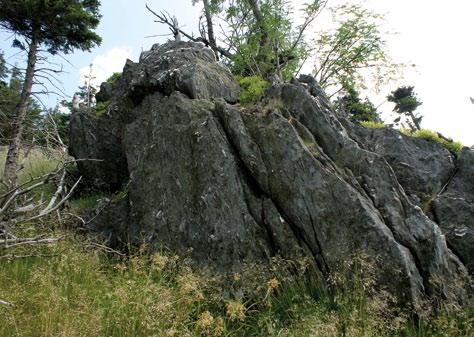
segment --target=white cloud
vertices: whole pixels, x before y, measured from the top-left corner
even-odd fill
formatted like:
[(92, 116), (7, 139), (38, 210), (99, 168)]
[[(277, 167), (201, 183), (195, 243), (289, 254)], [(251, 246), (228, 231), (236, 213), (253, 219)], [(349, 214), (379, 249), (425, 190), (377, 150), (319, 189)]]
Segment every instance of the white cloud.
[[(97, 87), (108, 78), (115, 72), (121, 72), (124, 66), (127, 59), (134, 59), (133, 51), (131, 48), (123, 47), (117, 47), (108, 50), (105, 54), (98, 55), (92, 62), (92, 75), (93, 79), (91, 82), (93, 86)], [(82, 86), (90, 73), (90, 66), (80, 68), (80, 72), (81, 76), (79, 81)]]

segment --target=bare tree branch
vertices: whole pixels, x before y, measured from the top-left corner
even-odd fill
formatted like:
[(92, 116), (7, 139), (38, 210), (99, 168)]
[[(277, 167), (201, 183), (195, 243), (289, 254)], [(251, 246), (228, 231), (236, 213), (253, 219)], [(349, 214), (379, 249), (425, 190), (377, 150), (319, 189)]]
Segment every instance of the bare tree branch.
[(165, 24), (169, 26), (174, 35), (175, 33), (174, 29), (176, 29), (179, 34), (181, 34), (190, 40), (194, 42), (201, 42), (212, 49), (214, 51), (229, 59), (233, 59), (233, 54), (223, 48), (201, 36), (202, 37), (195, 37), (189, 34), (182, 30), (178, 27), (175, 27), (175, 23), (169, 14), (161, 12), (161, 14), (159, 14), (154, 11), (146, 4), (145, 5), (148, 10), (160, 20), (155, 20), (155, 22)]

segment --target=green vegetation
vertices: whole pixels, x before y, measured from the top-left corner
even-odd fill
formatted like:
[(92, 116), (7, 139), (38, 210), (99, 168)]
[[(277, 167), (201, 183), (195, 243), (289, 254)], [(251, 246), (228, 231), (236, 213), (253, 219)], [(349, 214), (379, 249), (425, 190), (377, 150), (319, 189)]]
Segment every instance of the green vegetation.
[[(8, 141), (13, 137), (13, 128), (15, 117), (15, 108), (20, 100), (21, 93), (23, 85), (22, 72), (17, 66), (8, 67), (0, 50), (0, 145), (8, 145)], [(24, 141), (31, 142), (38, 137), (38, 126), (42, 124), (42, 120), (40, 104), (34, 99), (30, 97), (27, 104), (27, 114), (24, 123), (23, 137)], [(2, 80), (8, 80), (8, 83)]]
[(106, 79), (106, 82), (111, 84), (115, 84), (118, 81), (122, 74), (121, 72), (114, 72), (110, 77)]
[(313, 51), (315, 62), (314, 74), (319, 83), (329, 96), (339, 92), (348, 83), (358, 89), (366, 89), (367, 75), (371, 77), (376, 89), (380, 88), (384, 85), (398, 77), (398, 71), (405, 66), (392, 61), (387, 52), (385, 37), (386, 33), (382, 33), (380, 29), (384, 21), (384, 16), (366, 9), (359, 3), (355, 4), (348, 2), (330, 9), (332, 13), (332, 18), (335, 28), (318, 32)]
[[(34, 148), (27, 152), (22, 151), (20, 155), (20, 161), (23, 167), (19, 174), (19, 182), (22, 183), (33, 177), (41, 176), (49, 173), (58, 168), (58, 161), (52, 156), (59, 155), (53, 151), (43, 152), (38, 149), (40, 148)], [(5, 162), (7, 152), (8, 148), (4, 146), (0, 148), (0, 175), (3, 174), (3, 170)]]
[(391, 92), (391, 94), (387, 96), (387, 101), (395, 103), (393, 111), (401, 115), (395, 119), (394, 123), (398, 124), (403, 116), (406, 122), (412, 131), (416, 131), (421, 129), (421, 126), (420, 126), (423, 116), (418, 114), (414, 112), (422, 103), (417, 97), (413, 86), (402, 86)]
[(110, 102), (111, 101), (104, 101), (106, 102), (101, 102), (97, 103), (97, 104), (93, 109), (96, 114), (100, 117), (101, 116), (105, 113), (106, 113), (108, 106), (109, 108)]
[(367, 127), (374, 128), (386, 128), (387, 126), (387, 125), (381, 122), (369, 121), (361, 121), (361, 124)]
[(415, 131), (405, 129), (401, 132), (409, 136), (420, 138), (433, 142), (437, 142), (442, 144), (445, 148), (453, 154), (457, 156), (459, 155), (464, 145), (460, 142), (455, 142), (450, 138), (440, 137), (439, 133), (437, 132), (426, 129), (422, 129)]
[[(36, 248), (20, 248), (14, 255), (47, 254), (51, 257), (37, 257), (0, 259), (0, 297), (15, 307), (0, 307), (0, 336), (115, 336), (340, 336), (345, 334), (349, 336), (468, 336), (473, 327), (472, 312), (452, 308), (441, 311), (434, 317), (422, 319), (416, 326), (408, 314), (390, 307), (392, 300), (386, 292), (374, 293), (371, 267), (364, 259), (356, 258), (341, 267), (341, 271), (329, 277), (330, 288), (325, 287), (322, 282), (307, 282), (284, 276), (280, 268), (284, 261), (275, 262), (268, 276), (258, 266), (252, 265), (241, 274), (233, 274), (223, 281), (208, 271), (193, 272), (188, 266), (188, 262), (169, 252), (146, 254), (144, 247), (130, 257), (108, 254), (100, 246), (70, 238), (53, 245)], [(244, 297), (229, 294), (245, 291)]]
[(354, 85), (348, 83), (344, 83), (342, 91), (344, 94), (339, 96), (334, 103), (334, 107), (337, 113), (348, 117), (352, 122), (357, 121), (370, 121), (375, 123), (379, 118), (377, 110), (371, 101), (366, 97), (363, 101), (360, 97), (360, 93), (355, 89)]
[(262, 97), (269, 88), (269, 84), (267, 81), (263, 80), (258, 76), (251, 76), (247, 77), (237, 76), (236, 78), (242, 90), (239, 95), (239, 102), (243, 105), (250, 105), (255, 103), (258, 99)]
[[(68, 54), (76, 50), (89, 51), (95, 46), (101, 44), (101, 38), (93, 30), (98, 26), (101, 16), (99, 12), (100, 2), (96, 0), (81, 1), (75, 0), (66, 1), (53, 0), (47, 1), (31, 0), (9, 1), (0, 1), (0, 27), (11, 34), (12, 46), (18, 48), (27, 54), (26, 66), (21, 89), (21, 94), (14, 110), (13, 126), (9, 143), (9, 151), (3, 175), (3, 181), (11, 187), (17, 186), (17, 169), (22, 138), (24, 133), (24, 124), (28, 116), (30, 101), (33, 85), (35, 81), (43, 83), (39, 78), (46, 77), (50, 82), (56, 78), (50, 74), (55, 73), (54, 69), (43, 66), (47, 59), (43, 54), (44, 52), (54, 55), (60, 53)], [(37, 68), (37, 60), (42, 67)]]

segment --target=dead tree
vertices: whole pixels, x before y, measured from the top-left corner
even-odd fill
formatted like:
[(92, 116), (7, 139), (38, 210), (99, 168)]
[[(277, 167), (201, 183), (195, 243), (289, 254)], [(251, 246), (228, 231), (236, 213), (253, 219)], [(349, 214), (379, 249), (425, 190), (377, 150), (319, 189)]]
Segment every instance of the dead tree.
[(215, 52), (228, 59), (232, 59), (234, 55), (227, 50), (223, 48), (216, 45), (215, 41), (213, 42), (201, 36), (197, 37), (190, 35), (180, 29), (176, 18), (167, 13), (162, 12), (158, 13), (154, 11), (146, 4), (147, 10), (151, 12), (154, 16), (158, 18), (155, 22), (167, 25), (171, 31), (176, 41), (176, 37), (179, 36), (179, 40), (181, 35), (194, 42), (200, 42), (211, 48)]

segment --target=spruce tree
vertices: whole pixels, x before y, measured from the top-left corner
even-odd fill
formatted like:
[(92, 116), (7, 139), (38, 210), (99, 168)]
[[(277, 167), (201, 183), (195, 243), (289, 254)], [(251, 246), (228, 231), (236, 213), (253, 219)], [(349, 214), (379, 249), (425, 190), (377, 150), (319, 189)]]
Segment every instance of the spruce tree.
[(99, 24), (101, 15), (99, 14), (100, 0), (0, 0), (0, 27), (11, 33), (14, 38), (12, 45), (27, 52), (27, 64), (20, 99), (15, 110), (15, 118), (13, 122), (13, 130), (6, 161), (3, 182), (11, 187), (16, 186), (18, 160), (23, 127), (27, 112), (28, 102), (31, 95), (36, 69), (36, 65), (39, 53), (44, 49), (47, 53), (53, 54), (62, 53), (67, 54), (77, 50), (88, 51), (95, 46), (101, 44), (101, 38), (93, 31)]

